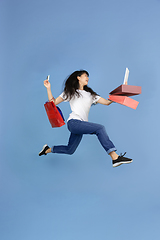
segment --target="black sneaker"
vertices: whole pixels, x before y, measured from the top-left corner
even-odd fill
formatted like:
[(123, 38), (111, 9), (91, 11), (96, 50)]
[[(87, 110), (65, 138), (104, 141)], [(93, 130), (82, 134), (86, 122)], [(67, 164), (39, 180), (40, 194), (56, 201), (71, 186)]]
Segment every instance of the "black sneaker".
[(113, 167), (116, 167), (122, 164), (124, 164), (131, 163), (133, 160), (129, 158), (124, 157), (124, 156), (126, 153), (126, 152), (122, 155), (121, 153), (120, 156), (119, 155), (117, 159), (112, 161), (113, 165)]
[(44, 152), (47, 152), (45, 151), (49, 149), (49, 146), (46, 144), (45, 144), (42, 149), (39, 153), (39, 156), (46, 155), (48, 155)]

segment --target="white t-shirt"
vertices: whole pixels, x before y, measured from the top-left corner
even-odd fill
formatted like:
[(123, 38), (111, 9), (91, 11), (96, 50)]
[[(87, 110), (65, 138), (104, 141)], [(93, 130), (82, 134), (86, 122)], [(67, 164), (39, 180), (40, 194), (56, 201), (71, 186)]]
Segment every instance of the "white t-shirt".
[[(77, 119), (83, 121), (88, 121), (88, 117), (91, 105), (96, 103), (100, 98), (101, 97), (97, 95), (94, 97), (92, 96), (90, 92), (86, 92), (85, 90), (76, 90), (80, 93), (80, 97), (76, 96), (76, 95), (69, 101), (70, 105), (72, 111), (67, 121), (69, 121), (71, 119)], [(62, 97), (64, 99), (65, 99), (65, 95), (64, 92), (59, 96)], [(65, 100), (66, 103), (69, 100)]]

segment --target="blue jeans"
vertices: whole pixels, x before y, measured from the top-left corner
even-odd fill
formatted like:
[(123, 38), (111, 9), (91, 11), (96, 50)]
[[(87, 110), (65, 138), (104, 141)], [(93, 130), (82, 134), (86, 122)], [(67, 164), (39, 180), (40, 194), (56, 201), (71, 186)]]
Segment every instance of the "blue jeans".
[(104, 126), (99, 124), (89, 122), (85, 121), (75, 120), (77, 119), (72, 119), (68, 121), (67, 125), (70, 132), (71, 132), (70, 137), (68, 143), (68, 145), (63, 146), (65, 145), (53, 146), (51, 149), (52, 153), (67, 154), (71, 155), (72, 154), (74, 153), (78, 146), (82, 138), (83, 134), (93, 134), (97, 135), (99, 141), (108, 154), (113, 151), (116, 151), (116, 149), (114, 145), (109, 138), (106, 131)]

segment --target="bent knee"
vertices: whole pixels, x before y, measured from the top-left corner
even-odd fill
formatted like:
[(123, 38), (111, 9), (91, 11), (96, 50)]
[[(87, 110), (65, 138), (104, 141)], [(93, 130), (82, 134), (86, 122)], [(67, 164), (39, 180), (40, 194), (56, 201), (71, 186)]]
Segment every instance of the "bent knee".
[(99, 129), (97, 130), (101, 130), (105, 131), (105, 126), (100, 124), (99, 125)]
[(73, 155), (74, 152), (68, 151), (68, 155)]
[(96, 134), (98, 135), (99, 134), (107, 134), (105, 126), (101, 125), (99, 125), (99, 129), (98, 127)]
[(68, 149), (67, 154), (69, 155), (73, 155), (76, 149)]

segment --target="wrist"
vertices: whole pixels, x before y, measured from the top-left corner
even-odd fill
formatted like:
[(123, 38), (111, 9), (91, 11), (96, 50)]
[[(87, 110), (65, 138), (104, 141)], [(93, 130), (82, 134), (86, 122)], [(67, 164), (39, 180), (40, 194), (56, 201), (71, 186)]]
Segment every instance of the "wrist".
[(113, 101), (109, 99), (106, 100), (108, 100), (108, 104), (106, 105), (111, 105), (109, 104), (113, 103)]
[(51, 91), (51, 87), (47, 87), (47, 91)]
[(49, 98), (49, 102), (53, 101), (53, 103), (55, 99), (54, 98), (53, 96), (50, 100)]

